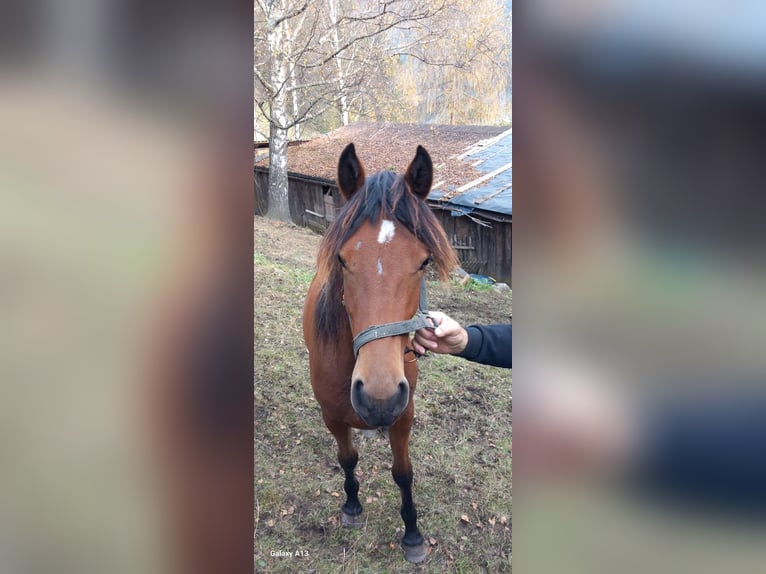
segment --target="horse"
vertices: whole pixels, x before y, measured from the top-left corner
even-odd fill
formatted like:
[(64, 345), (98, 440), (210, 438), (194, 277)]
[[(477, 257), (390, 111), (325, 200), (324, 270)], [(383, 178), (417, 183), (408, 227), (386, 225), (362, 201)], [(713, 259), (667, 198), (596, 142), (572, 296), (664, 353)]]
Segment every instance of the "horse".
[(433, 165), (429, 153), (420, 145), (404, 176), (386, 170), (367, 177), (352, 142), (340, 154), (337, 171), (337, 183), (345, 204), (321, 241), (317, 259), (317, 270), (309, 288), (303, 312), (304, 340), (309, 354), (311, 384), (326, 426), (337, 441), (337, 458), (345, 474), (344, 487), (346, 499), (340, 511), (343, 526), (360, 526), (363, 510), (358, 497), (359, 483), (354, 473), (358, 460), (351, 429), (387, 429), (393, 458), (392, 477), (402, 493), (400, 513), (406, 529), (400, 543), (406, 560), (416, 563), (426, 560), (425, 542), (417, 526), (417, 513), (412, 496), (413, 471), (409, 454), (409, 439), (414, 417), (414, 397), (418, 374), (415, 352), (409, 348), (411, 332), (421, 327), (436, 327), (426, 314), (424, 273), (431, 263), (444, 281), (457, 264), (457, 257), (436, 217), (425, 202), (433, 181)]

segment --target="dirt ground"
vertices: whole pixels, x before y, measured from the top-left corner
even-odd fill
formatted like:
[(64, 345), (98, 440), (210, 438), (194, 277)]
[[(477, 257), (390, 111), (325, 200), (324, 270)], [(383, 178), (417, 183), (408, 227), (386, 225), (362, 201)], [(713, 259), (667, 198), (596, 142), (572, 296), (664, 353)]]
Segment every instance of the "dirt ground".
[[(431, 356), (419, 361), (420, 379), (415, 400), (416, 418), (410, 444), (415, 477), (413, 496), (419, 513), (419, 524), (428, 545), (428, 560), (418, 567), (405, 562), (398, 545), (404, 528), (399, 514), (400, 495), (390, 475), (390, 451), (386, 439), (354, 436), (361, 457), (357, 471), (366, 522), (359, 530), (339, 526), (339, 508), (344, 499), (342, 471), (337, 463), (335, 441), (325, 428), (308, 379), (308, 356), (302, 341), (301, 318), (303, 301), (315, 267), (315, 256), (321, 237), (307, 229), (254, 217), (255, 328), (255, 572), (343, 573), (348, 572), (510, 572), (512, 543), (511, 413), (512, 407), (511, 371), (478, 365), (450, 356)], [(428, 281), (430, 309), (443, 310), (465, 324), (509, 321), (513, 297), (478, 286), (463, 286), (456, 280), (446, 283)]]

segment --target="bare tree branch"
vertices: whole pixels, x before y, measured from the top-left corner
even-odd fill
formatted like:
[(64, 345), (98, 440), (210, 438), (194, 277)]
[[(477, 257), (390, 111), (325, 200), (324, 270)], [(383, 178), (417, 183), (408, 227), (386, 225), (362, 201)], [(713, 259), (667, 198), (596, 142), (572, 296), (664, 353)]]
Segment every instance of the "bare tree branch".
[(276, 28), (284, 22), (293, 18), (299, 15), (305, 11), (309, 4), (308, 0), (301, 6), (290, 13), (284, 15), (278, 18), (268, 25), (272, 28)]

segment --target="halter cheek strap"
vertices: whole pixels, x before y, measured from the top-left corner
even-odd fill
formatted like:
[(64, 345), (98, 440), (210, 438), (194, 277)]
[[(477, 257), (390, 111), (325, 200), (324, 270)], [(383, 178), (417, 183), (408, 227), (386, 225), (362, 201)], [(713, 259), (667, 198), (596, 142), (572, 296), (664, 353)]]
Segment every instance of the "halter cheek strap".
[(390, 337), (412, 332), (422, 328), (429, 328), (433, 329), (437, 326), (436, 322), (428, 313), (427, 298), (425, 280), (424, 278), (421, 283), (421, 289), (418, 310), (412, 319), (409, 320), (370, 326), (359, 333), (353, 340), (354, 355), (357, 356), (361, 347), (370, 342), (377, 339)]

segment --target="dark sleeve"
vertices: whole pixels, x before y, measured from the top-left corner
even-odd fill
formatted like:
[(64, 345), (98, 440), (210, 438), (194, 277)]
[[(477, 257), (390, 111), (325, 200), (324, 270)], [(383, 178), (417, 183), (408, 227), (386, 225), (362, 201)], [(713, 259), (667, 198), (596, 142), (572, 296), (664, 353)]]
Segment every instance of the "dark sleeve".
[(632, 484), (640, 491), (686, 506), (691, 505), (737, 513), (756, 514), (766, 518), (766, 395), (762, 392), (730, 391), (699, 400), (687, 397), (666, 402), (651, 409), (644, 420), (646, 428), (645, 439)]
[(479, 325), (473, 325), (466, 328), (468, 335), (468, 343), (464, 350), (456, 355), (475, 362), (498, 367), (512, 368), (512, 324), (498, 324), (485, 326)]

